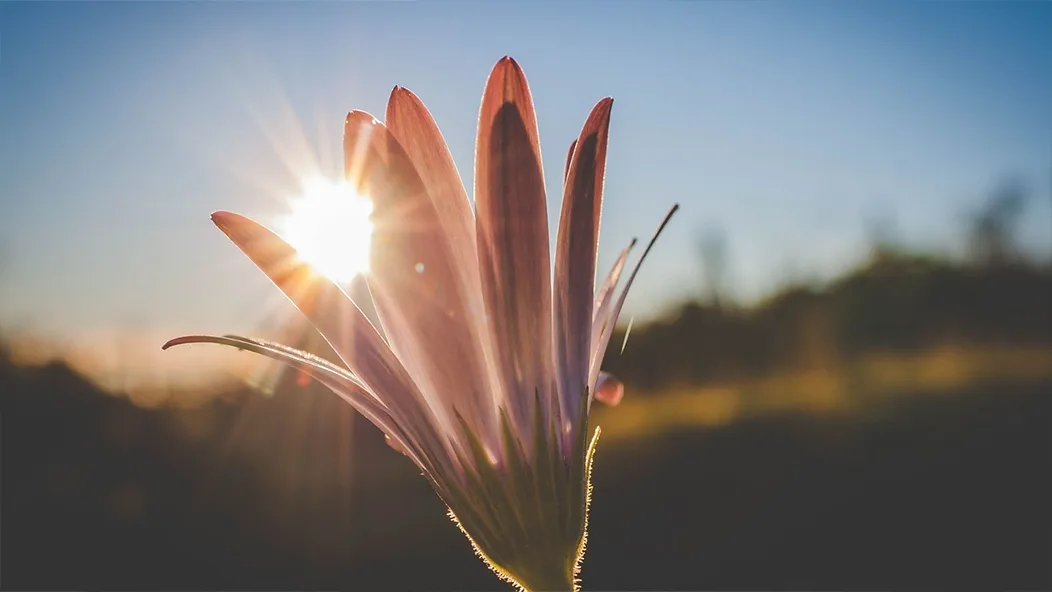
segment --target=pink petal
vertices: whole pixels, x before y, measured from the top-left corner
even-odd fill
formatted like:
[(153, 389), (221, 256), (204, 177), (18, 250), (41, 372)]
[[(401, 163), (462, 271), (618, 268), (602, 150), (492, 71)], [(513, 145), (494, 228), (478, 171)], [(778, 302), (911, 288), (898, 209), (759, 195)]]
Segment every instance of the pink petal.
[(554, 386), (552, 373), (550, 261), (546, 201), (537, 123), (529, 87), (522, 70), (513, 59), (505, 57), (496, 64), (487, 82), (481, 105), (476, 146), (475, 177), (476, 222), (479, 264), (485, 306), (498, 358), (494, 361), (500, 374), (506, 405), (514, 421), (524, 433), (530, 424), (530, 412), (536, 392), (540, 393), (542, 403), (549, 409)]
[(316, 356), (278, 344), (234, 336), (218, 336), (199, 335), (176, 338), (169, 341), (161, 349), (166, 349), (173, 346), (196, 343), (211, 343), (235, 347), (265, 356), (295, 368), (327, 387), (350, 404), (385, 434), (387, 441), (409, 457), (426, 472), (433, 472), (435, 467), (424, 463), (408, 443), (412, 440), (396, 423), (385, 405), (350, 373)]
[(590, 342), (593, 308), (595, 269), (611, 108), (613, 101), (607, 98), (600, 101), (592, 110), (575, 145), (565, 185), (556, 252), (554, 305), (555, 325), (555, 358), (563, 415), (573, 424), (582, 398), (587, 396), (589, 367), (591, 355)]
[(680, 206), (676, 203), (666, 214), (634, 268), (613, 307), (609, 314), (609, 320), (602, 329), (598, 342), (592, 345), (595, 355), (592, 362), (592, 370), (596, 371), (600, 366), (604, 355), (618, 318), (632, 284), (643, 262), (668, 222)]
[(611, 406), (615, 406), (619, 404), (623, 397), (624, 393), (624, 387), (623, 383), (611, 374), (604, 372), (600, 372), (595, 389), (595, 399)]
[(625, 247), (608, 274), (606, 279), (596, 294), (591, 329), (591, 347), (589, 377), (588, 384), (595, 384), (605, 352), (606, 344), (601, 342), (605, 327), (615, 321), (612, 317), (614, 302), (614, 289), (618, 282), (629, 254), (637, 242), (634, 237), (629, 245)]
[(427, 189), (447, 238), (455, 255), (452, 262), (459, 272), (468, 311), (467, 318), (473, 324), (474, 337), (488, 345), (489, 332), (484, 320), (485, 316), (478, 265), (475, 221), (465, 188), (447, 145), (434, 119), (422, 101), (408, 89), (395, 87), (389, 98), (386, 115), (386, 126), (406, 152)]
[(374, 203), (374, 228), (369, 280), (377, 312), (392, 347), (424, 395), (447, 434), (459, 434), (452, 421), (455, 409), (484, 439), (497, 440), (496, 414), (480, 339), (479, 306), (472, 303), (479, 291), (464, 281), (472, 262), (463, 260), (472, 250), (459, 248), (467, 238), (459, 237), (461, 245), (446, 229), (457, 227), (432, 195), (399, 141), (388, 129), (364, 112), (351, 112), (345, 126), (345, 158), (348, 177), (366, 188)]
[[(356, 305), (330, 280), (313, 272), (309, 266), (298, 258), (294, 249), (274, 233), (248, 218), (229, 212), (217, 212), (212, 215), (213, 221), (275, 284), (304, 314), (318, 330), (345, 364), (370, 390), (381, 398), (404, 429), (412, 429), (420, 435), (421, 445), (436, 451), (444, 449), (422, 396), (402, 365)], [(324, 306), (319, 306), (320, 299), (333, 295)]]
[(456, 254), (455, 265), (461, 269), (465, 285), (473, 290), (470, 295), (479, 295), (477, 255), (474, 218), (465, 188), (446, 143), (435, 121), (422, 101), (408, 89), (395, 87), (389, 98), (386, 115), (386, 126), (405, 151), (428, 191), (439, 219)]

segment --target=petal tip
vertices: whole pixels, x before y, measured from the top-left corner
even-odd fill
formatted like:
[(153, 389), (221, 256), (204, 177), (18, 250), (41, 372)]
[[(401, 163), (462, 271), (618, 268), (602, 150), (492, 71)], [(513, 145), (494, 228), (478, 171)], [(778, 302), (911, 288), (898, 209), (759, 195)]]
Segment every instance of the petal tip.
[(210, 216), (211, 221), (221, 230), (225, 233), (240, 220), (244, 218), (244, 217), (232, 212), (219, 210), (212, 213)]
[(162, 351), (166, 350), (172, 347), (193, 342), (191, 337), (186, 336), (170, 339), (161, 346)]
[(345, 118), (345, 125), (350, 125), (356, 123), (361, 124), (365, 123), (376, 124), (380, 122), (370, 113), (360, 110), (351, 110)]
[(217, 211), (210, 214), (210, 219), (213, 224), (222, 229), (226, 220), (227, 216), (227, 212), (221, 211)]
[(599, 116), (608, 121), (611, 113), (614, 100), (613, 98), (608, 96), (603, 98), (598, 101), (593, 109), (593, 115)]
[(511, 74), (521, 78), (524, 77), (523, 71), (519, 63), (513, 58), (505, 54), (495, 65), (493, 69), (493, 73), (500, 73), (503, 77)]
[(399, 119), (403, 114), (410, 113), (419, 110), (426, 110), (418, 96), (409, 89), (400, 85), (396, 85), (390, 93), (387, 105), (385, 125), (390, 128), (396, 126), (395, 120)]

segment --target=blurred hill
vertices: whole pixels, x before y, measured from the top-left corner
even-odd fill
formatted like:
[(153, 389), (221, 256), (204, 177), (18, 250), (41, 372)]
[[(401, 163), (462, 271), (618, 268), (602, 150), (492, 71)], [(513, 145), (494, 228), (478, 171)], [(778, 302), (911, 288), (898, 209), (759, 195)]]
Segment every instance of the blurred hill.
[(928, 256), (880, 252), (867, 263), (823, 287), (791, 286), (750, 308), (736, 308), (711, 302), (688, 302), (663, 321), (633, 329), (626, 344), (623, 331), (613, 336), (606, 358), (607, 369), (644, 390), (659, 390), (680, 384), (715, 384), (791, 371), (836, 367), (870, 354), (921, 352), (942, 346), (1032, 348), (1052, 345), (1052, 273), (1044, 266), (1022, 262), (988, 265), (957, 263)]

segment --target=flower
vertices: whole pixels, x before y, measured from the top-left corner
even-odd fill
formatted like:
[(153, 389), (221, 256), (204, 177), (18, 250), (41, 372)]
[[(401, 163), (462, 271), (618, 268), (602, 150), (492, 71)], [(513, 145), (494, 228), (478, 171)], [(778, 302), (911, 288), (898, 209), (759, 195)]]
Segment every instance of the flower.
[[(424, 104), (412, 92), (396, 86), (387, 105), (386, 125), (360, 110), (346, 116), (344, 149), (347, 178), (374, 200), (372, 260), (367, 278), (386, 341), (348, 297), (336, 298), (336, 314), (321, 314), (307, 286), (320, 281), (329, 293), (340, 288), (313, 273), (284, 240), (251, 220), (229, 212), (214, 212), (211, 220), (296, 304), (333, 348), (346, 367), (279, 344), (240, 337), (191, 336), (174, 339), (163, 346), (200, 342), (225, 344), (261, 354), (299, 368), (346, 400), (381, 430), (391, 444), (418, 465), (476, 551), (498, 576), (524, 590), (575, 590), (585, 545), (592, 456), (600, 429), (588, 439), (588, 417), (593, 398), (616, 405), (623, 392), (622, 384), (599, 368), (638, 264), (615, 299), (615, 289), (634, 241), (626, 247), (596, 292), (596, 256), (612, 98), (603, 99), (593, 108), (566, 159), (563, 200), (552, 279), (546, 201), (536, 117), (526, 78), (516, 61), (506, 57), (497, 62), (484, 89), (475, 154), (475, 215), (444, 139)], [(677, 206), (672, 207), (645, 251), (641, 262)]]

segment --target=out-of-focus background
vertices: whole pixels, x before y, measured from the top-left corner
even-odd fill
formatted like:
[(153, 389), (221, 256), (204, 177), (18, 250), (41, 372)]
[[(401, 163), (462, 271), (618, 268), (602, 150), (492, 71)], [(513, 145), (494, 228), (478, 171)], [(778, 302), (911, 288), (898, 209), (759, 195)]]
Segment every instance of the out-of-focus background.
[[(672, 201), (683, 206), (639, 276), (604, 363), (628, 388), (623, 404), (594, 413), (601, 428), (584, 580), (588, 589), (1052, 589), (1052, 63), (1052, 3), (493, 3), (416, 3), (0, 3), (0, 423), (2, 438), (0, 585), (5, 589), (499, 589), (409, 461), (386, 447), (379, 432), (325, 389), (246, 354), (201, 346), (159, 352), (165, 339), (187, 333), (243, 333), (273, 338), (326, 355), (322, 342), (257, 270), (207, 222), (212, 209), (235, 209), (278, 228), (306, 182), (339, 176), (342, 115), (356, 107), (382, 116), (389, 88), (399, 83), (418, 93), (436, 116), (469, 188), (479, 96), (491, 65), (505, 53), (522, 63), (536, 98), (554, 228), (565, 151), (597, 98), (615, 96), (600, 259), (603, 271), (632, 236), (647, 236)], [(365, 303), (361, 277), (349, 289)]]

